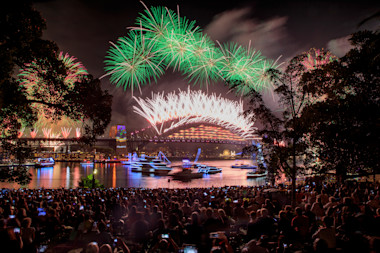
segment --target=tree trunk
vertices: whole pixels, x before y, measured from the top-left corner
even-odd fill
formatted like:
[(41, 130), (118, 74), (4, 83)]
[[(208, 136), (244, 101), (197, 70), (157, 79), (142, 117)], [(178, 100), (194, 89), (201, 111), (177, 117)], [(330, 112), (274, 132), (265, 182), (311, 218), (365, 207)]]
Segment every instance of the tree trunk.
[(292, 193), (291, 202), (294, 209), (296, 206), (296, 175), (295, 171), (296, 173), (295, 169), (292, 173), (291, 177), (292, 183)]
[(346, 173), (348, 172), (344, 171), (344, 167), (343, 169), (340, 165), (336, 166), (336, 179), (337, 183), (342, 184), (343, 184), (346, 178), (347, 174)]
[(293, 140), (293, 145), (292, 149), (293, 153), (292, 155), (293, 157), (293, 166), (291, 174), (292, 182), (292, 203), (293, 209), (296, 205), (296, 181), (297, 171), (296, 154), (296, 149), (294, 139)]

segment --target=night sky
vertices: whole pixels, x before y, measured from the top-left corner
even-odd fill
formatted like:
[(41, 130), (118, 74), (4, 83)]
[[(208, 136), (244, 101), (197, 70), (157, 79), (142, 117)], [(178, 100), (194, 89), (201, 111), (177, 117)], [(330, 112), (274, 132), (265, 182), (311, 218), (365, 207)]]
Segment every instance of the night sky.
[[(190, 20), (196, 20), (199, 27), (214, 40), (222, 42), (232, 41), (247, 46), (250, 39), (254, 47), (262, 52), (264, 56), (274, 59), (282, 56), (280, 61), (286, 61), (294, 56), (307, 50), (312, 47), (330, 49), (336, 56), (342, 56), (349, 48), (347, 37), (355, 31), (379, 27), (379, 20), (373, 20), (358, 28), (360, 22), (380, 9), (380, 1), (306, 1), (274, 1), (269, 0), (255, 1), (228, 1), (200, 0), (176, 1), (143, 1), (148, 7), (163, 5), (174, 10), (179, 6), (181, 16), (185, 16)], [(94, 77), (99, 77), (105, 74), (103, 61), (107, 51), (110, 46), (109, 41), (116, 41), (118, 37), (127, 35), (127, 27), (134, 26), (135, 20), (139, 13), (145, 9), (138, 0), (55, 0), (53, 1), (39, 1), (33, 5), (47, 21), (47, 29), (44, 34), (44, 38), (55, 41), (61, 50), (79, 59)], [(133, 112), (132, 107), (135, 103), (130, 92), (109, 83), (109, 79), (106, 77), (102, 79), (102, 85), (114, 96), (113, 107), (112, 124), (125, 124), (128, 131), (145, 127), (149, 124), (142, 118)], [(151, 92), (163, 91), (168, 92), (178, 89), (187, 89), (188, 83), (179, 73), (174, 73), (170, 68), (158, 82), (143, 87), (142, 94), (135, 92), (135, 96), (151, 96)], [(228, 93), (228, 88), (221, 83), (216, 83), (209, 87), (209, 92), (215, 92), (231, 99), (241, 99), (232, 93)], [(266, 100), (273, 103), (273, 99), (270, 91), (265, 94)], [(198, 85), (192, 89), (200, 89)]]

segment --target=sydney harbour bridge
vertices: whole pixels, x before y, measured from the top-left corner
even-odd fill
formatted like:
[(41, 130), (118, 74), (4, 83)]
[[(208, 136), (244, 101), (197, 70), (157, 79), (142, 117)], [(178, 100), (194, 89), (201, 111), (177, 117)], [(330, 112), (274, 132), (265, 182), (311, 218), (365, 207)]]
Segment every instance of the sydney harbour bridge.
[[(144, 99), (134, 97), (136, 104), (133, 108), (135, 113), (147, 120), (149, 126), (142, 129), (127, 132), (125, 126), (119, 125), (111, 127), (110, 133), (108, 137), (98, 138), (95, 146), (100, 146), (109, 147), (114, 149), (123, 148), (128, 152), (138, 150), (151, 143), (159, 144), (163, 143), (184, 144), (191, 143), (247, 146), (254, 140), (260, 139), (255, 133), (254, 120), (253, 115), (248, 113), (244, 113), (242, 101), (237, 101), (229, 100), (215, 94), (210, 95), (199, 91), (192, 91), (189, 89), (185, 91), (172, 92), (167, 94), (163, 93), (152, 94), (152, 97)], [(76, 145), (81, 129), (77, 127), (72, 132), (72, 127), (61, 122), (58, 128), (53, 125), (41, 127), (42, 136), (38, 136), (38, 129), (28, 130), (24, 129), (20, 132), (19, 137), (25, 140), (34, 147), (49, 147), (58, 150), (70, 146)]]

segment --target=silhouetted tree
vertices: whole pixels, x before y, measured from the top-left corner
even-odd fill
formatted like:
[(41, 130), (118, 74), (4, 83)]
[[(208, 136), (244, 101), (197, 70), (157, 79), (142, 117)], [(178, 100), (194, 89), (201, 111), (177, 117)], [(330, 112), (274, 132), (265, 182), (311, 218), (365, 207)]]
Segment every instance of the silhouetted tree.
[[(22, 124), (27, 127), (33, 127), (39, 112), (33, 104), (44, 105), (50, 113), (45, 115), (50, 119), (58, 120), (65, 116), (75, 120), (84, 120), (86, 136), (82, 137), (86, 142), (93, 141), (96, 135), (103, 134), (106, 126), (110, 123), (112, 96), (101, 90), (100, 81), (89, 76), (78, 82), (72, 87), (65, 86), (64, 79), (67, 69), (57, 56), (58, 48), (54, 42), (42, 39), (42, 33), (46, 26), (45, 20), (41, 16), (39, 12), (33, 9), (29, 1), (11, 1), (0, 8), (0, 122), (1, 147), (3, 156), (10, 157), (22, 164), (30, 154), (25, 142), (17, 138), (18, 132)], [(25, 88), (20, 83), (17, 78), (17, 72), (27, 64), (35, 61), (36, 68), (45, 70), (37, 72), (44, 81), (44, 88), (37, 88), (27, 93)], [(22, 183), (27, 183), (30, 179), (30, 175), (25, 168), (20, 166), (9, 169), (2, 169), (0, 175), (0, 181), (6, 181)]]
[(329, 64), (322, 68), (306, 74), (303, 78), (303, 82), (314, 92), (323, 95), (324, 99), (308, 106), (303, 113), (302, 119), (310, 135), (310, 139), (315, 151), (313, 160), (318, 160), (320, 172), (335, 170), (339, 180), (343, 180), (347, 177), (347, 173), (364, 174), (375, 171), (379, 168), (380, 116), (380, 89), (379, 85), (380, 79), (380, 41), (379, 32), (364, 31), (353, 34), (350, 40), (354, 48), (340, 59)]
[[(293, 197), (293, 204), (295, 199), (296, 179), (298, 174), (305, 169), (305, 156), (308, 145), (308, 140), (301, 117), (303, 111), (306, 106), (313, 103), (319, 98), (306, 87), (302, 81), (302, 76), (310, 71), (310, 66), (306, 66), (305, 61), (310, 53), (306, 52), (293, 58), (284, 71), (273, 69), (269, 69), (268, 74), (273, 82), (274, 88), (273, 92), (279, 97), (278, 104), (279, 108), (270, 108), (263, 100), (261, 94), (252, 89), (248, 94), (249, 108), (245, 111), (246, 115), (254, 114), (254, 120), (257, 119), (262, 125), (262, 129), (258, 132), (262, 136), (262, 140), (264, 147), (264, 154), (269, 174), (275, 174), (278, 172), (284, 173), (292, 181)], [(328, 53), (322, 50), (319, 57), (325, 57)], [(320, 68), (319, 64), (312, 67), (315, 68)]]

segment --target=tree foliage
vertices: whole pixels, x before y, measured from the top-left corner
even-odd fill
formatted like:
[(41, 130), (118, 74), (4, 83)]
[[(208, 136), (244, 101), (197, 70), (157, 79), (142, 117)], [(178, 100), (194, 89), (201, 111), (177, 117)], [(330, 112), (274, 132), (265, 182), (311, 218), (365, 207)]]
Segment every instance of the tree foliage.
[[(95, 136), (103, 134), (106, 127), (110, 121), (112, 97), (108, 92), (101, 89), (100, 81), (89, 76), (68, 87), (64, 82), (64, 77), (67, 72), (65, 65), (57, 58), (58, 52), (58, 47), (55, 42), (42, 39), (43, 30), (46, 29), (46, 23), (38, 11), (34, 10), (29, 1), (11, 1), (0, 8), (0, 66), (0, 122), (1, 147), (4, 156), (11, 157), (21, 164), (30, 155), (25, 142), (17, 138), (18, 132), (21, 126), (30, 127), (37, 121), (38, 111), (34, 105), (39, 104), (49, 109), (49, 114), (44, 115), (50, 119), (59, 121), (64, 115), (74, 120), (84, 121), (85, 135), (82, 140), (87, 143), (94, 142)], [(44, 81), (44, 89), (37, 87), (28, 93), (20, 83), (17, 77), (18, 70), (34, 61), (33, 67), (44, 71), (36, 71)], [(7, 181), (24, 183), (29, 181), (30, 176), (26, 169), (2, 169), (0, 177), (0, 181)], [(18, 152), (22, 149), (26, 152)]]
[(302, 119), (310, 135), (310, 140), (314, 150), (311, 159), (320, 162), (314, 167), (322, 172), (334, 170), (340, 179), (345, 179), (348, 173), (363, 174), (376, 171), (379, 167), (379, 148), (380, 104), (379, 97), (380, 89), (379, 85), (380, 77), (380, 47), (379, 32), (362, 31), (353, 34), (350, 40), (354, 47), (344, 57), (308, 74), (304, 75), (302, 81), (306, 87), (323, 97), (324, 99), (308, 106), (304, 111)]
[[(247, 96), (249, 103), (249, 107), (245, 113), (248, 115), (253, 112), (256, 119), (261, 123), (262, 128), (259, 132), (263, 137), (262, 141), (264, 145), (264, 154), (269, 172), (274, 175), (279, 172), (283, 173), (292, 180), (293, 196), (295, 196), (296, 178), (299, 173), (305, 169), (305, 158), (308, 142), (305, 126), (301, 118), (302, 113), (305, 108), (319, 99), (319, 95), (309, 89), (303, 82), (302, 76), (314, 69), (318, 69), (322, 66), (320, 58), (316, 60), (317, 64), (310, 66), (310, 64), (306, 65), (305, 62), (310, 56), (310, 52), (315, 52), (314, 49), (295, 57), (291, 60), (284, 71), (273, 69), (269, 70), (268, 74), (272, 79), (274, 88), (273, 92), (278, 96), (278, 109), (271, 108), (265, 102), (260, 94), (252, 89)], [(322, 50), (318, 57), (324, 58), (328, 58), (329, 53)]]

